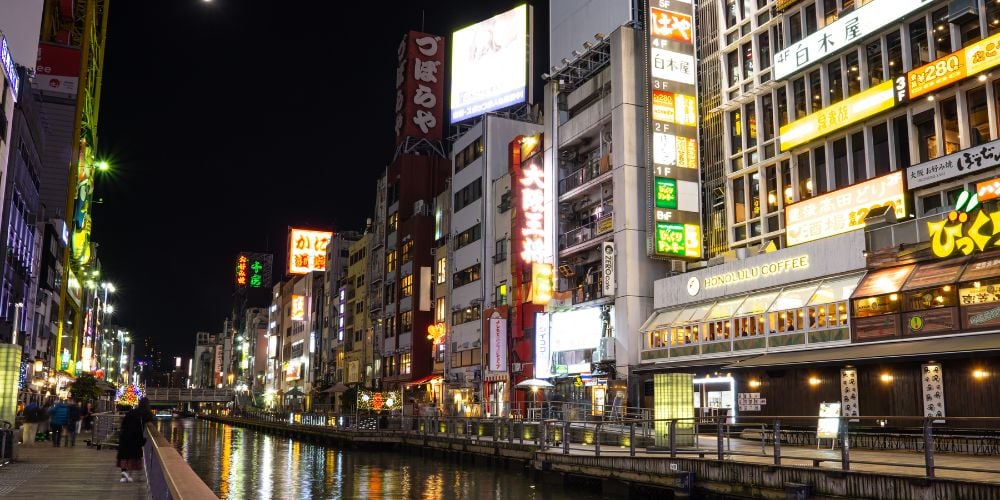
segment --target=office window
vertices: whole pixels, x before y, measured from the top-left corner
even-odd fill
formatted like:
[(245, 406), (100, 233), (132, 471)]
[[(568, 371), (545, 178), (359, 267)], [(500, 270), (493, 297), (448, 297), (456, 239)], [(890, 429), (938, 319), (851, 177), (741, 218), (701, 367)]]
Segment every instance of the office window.
[[(755, 148), (757, 144), (757, 139), (756, 135), (757, 131), (757, 123), (756, 108), (752, 100), (746, 107), (744, 131), (746, 131), (747, 141), (747, 148)], [(756, 156), (749, 162), (754, 163), (756, 162)]]
[(885, 80), (884, 73), (884, 67), (882, 55), (882, 44), (881, 40), (875, 40), (867, 45), (866, 49), (868, 61), (868, 71), (869, 87), (873, 87), (879, 84)]
[(442, 284), (446, 282), (447, 267), (446, 262), (446, 257), (442, 257), (437, 259), (436, 272), (436, 284)]
[(873, 151), (873, 156), (875, 176), (880, 176), (889, 173), (891, 169), (891, 163), (889, 155), (889, 144), (888, 123), (881, 123), (872, 127)]
[(413, 310), (401, 312), (400, 315), (400, 333), (412, 332), (413, 328)]
[(481, 225), (477, 223), (473, 226), (458, 234), (455, 238), (455, 248), (458, 249), (468, 245), (480, 239), (481, 235)]
[(480, 319), (480, 305), (474, 305), (454, 311), (453, 313), (452, 324), (457, 325), (470, 322), (475, 321)]
[(404, 353), (400, 355), (400, 374), (411, 374), (411, 353)]
[(798, 187), (799, 201), (804, 200), (812, 197), (813, 191), (812, 177), (810, 171), (809, 152), (805, 152), (797, 155)]
[(846, 65), (845, 70), (848, 96), (853, 96), (861, 91), (861, 77), (858, 53), (857, 50), (853, 50), (845, 56)]
[(738, 223), (746, 221), (746, 198), (744, 177), (741, 176), (733, 180), (733, 210), (734, 222)]
[(983, 143), (989, 141), (990, 133), (986, 90), (984, 86), (967, 91), (968, 113), (970, 135), (970, 146), (975, 146)]
[(807, 107), (807, 99), (805, 87), (805, 77), (800, 77), (792, 81), (793, 91), (793, 95), (795, 114), (793, 120), (801, 118), (808, 114)]
[(803, 14), (804, 18), (805, 26), (805, 37), (817, 31), (817, 23), (816, 4), (809, 4), (805, 9)]
[(758, 41), (759, 49), (759, 58), (761, 71), (770, 67), (770, 42), (769, 33), (766, 31), (759, 35)]
[(401, 282), (401, 289), (400, 297), (403, 298), (407, 297), (411, 297), (413, 292), (413, 274), (409, 274), (402, 277)]
[(830, 104), (833, 104), (843, 99), (843, 81), (840, 62), (835, 60), (834, 62), (830, 63), (827, 69), (828, 71), (828, 81), (830, 92)]
[(750, 205), (751, 213), (750, 217), (753, 218), (759, 217), (761, 213), (760, 188), (760, 176), (759, 171), (753, 173), (749, 176), (750, 180)]
[(464, 208), (482, 197), (482, 178), (480, 177), (464, 187), (454, 194), (454, 211), (457, 212)]
[(397, 319), (394, 315), (386, 318), (385, 325), (385, 334), (386, 338), (391, 338), (395, 337), (397, 332), (396, 327), (397, 323)]
[(913, 116), (913, 123), (917, 131), (919, 162), (927, 161), (938, 156), (937, 139), (934, 120), (934, 109), (929, 109)]
[(819, 70), (813, 70), (809, 75), (810, 94), (809, 98), (811, 102), (811, 112), (815, 112), (819, 110), (824, 106), (822, 96), (821, 78), (820, 77), (821, 74)]
[(826, 169), (825, 146), (818, 146), (812, 153), (813, 157), (814, 175), (812, 193), (816, 195), (821, 194), (828, 191)]
[(789, 27), (789, 41), (791, 45), (799, 41), (803, 38), (801, 14), (797, 12), (785, 18), (785, 20)]
[(398, 212), (393, 212), (388, 216), (387, 221), (387, 231), (391, 233), (392, 232), (396, 231), (398, 227), (398, 223), (399, 219)]
[(505, 237), (495, 241), (495, 248), (494, 259), (497, 263), (501, 262), (506, 261), (507, 257), (507, 240)]
[(856, 183), (868, 179), (864, 140), (864, 132), (857, 132), (851, 136), (852, 161), (853, 163), (854, 177), (853, 181)]
[(730, 111), (730, 130), (731, 154), (736, 154), (742, 152), (742, 128), (741, 113), (739, 110)]
[(767, 212), (772, 213), (777, 211), (778, 207), (778, 197), (779, 197), (777, 180), (776, 165), (772, 165), (765, 168), (765, 185), (767, 200)]
[(952, 97), (941, 102), (942, 129), (944, 133), (945, 149), (944, 154), (950, 154), (956, 151), (960, 148), (959, 127), (956, 98)]
[(739, 60), (739, 55), (736, 50), (726, 53), (730, 79), (729, 85), (734, 86), (738, 84), (741, 79)]
[(508, 288), (506, 280), (496, 287), (496, 305), (508, 305)]
[(386, 253), (386, 272), (390, 273), (396, 270), (397, 264), (397, 251), (393, 250)]
[(456, 288), (476, 281), (480, 279), (481, 267), (480, 263), (466, 268), (453, 274), (453, 287)]
[(789, 122), (789, 118), (786, 87), (782, 86), (777, 91), (777, 100), (778, 122), (778, 127), (784, 126)]
[(405, 263), (412, 261), (413, 257), (414, 240), (406, 240), (402, 245), (402, 262)]
[(435, 323), (443, 323), (446, 319), (446, 297), (439, 297), (435, 299)]

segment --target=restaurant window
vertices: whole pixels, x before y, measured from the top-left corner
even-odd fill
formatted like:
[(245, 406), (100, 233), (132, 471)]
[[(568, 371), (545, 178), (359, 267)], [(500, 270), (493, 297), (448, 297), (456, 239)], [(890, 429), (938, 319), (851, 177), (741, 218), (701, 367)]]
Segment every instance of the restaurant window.
[(952, 52), (950, 25), (948, 21), (948, 8), (944, 7), (934, 12), (931, 17), (933, 28), (933, 33), (935, 52), (935, 59), (940, 58)]
[(813, 187), (812, 191), (814, 195), (823, 193), (828, 191), (826, 179), (827, 178), (826, 169), (825, 146), (820, 146), (812, 151), (814, 170)]
[(770, 47), (769, 32), (765, 31), (760, 34), (758, 40), (759, 52), (759, 56), (761, 71), (770, 67)]
[(830, 98), (829, 103), (833, 104), (843, 99), (843, 82), (840, 61), (834, 61), (827, 67), (828, 75), (828, 81), (830, 92)]
[(858, 317), (868, 317), (896, 313), (900, 311), (901, 296), (899, 291), (913, 270), (915, 266), (911, 265), (885, 269), (869, 273), (853, 293), (853, 316)]
[(945, 285), (939, 287), (915, 291), (906, 293), (906, 311), (915, 311), (946, 307), (955, 307), (958, 303), (958, 298), (956, 286), (951, 285)]
[(782, 183), (781, 187), (785, 202), (786, 205), (792, 203), (794, 199), (793, 196), (792, 180), (790, 162), (789, 160), (784, 160), (780, 162), (781, 168), (781, 179)]
[(833, 176), (831, 180), (831, 191), (848, 186), (848, 167), (847, 142), (847, 138), (842, 138), (833, 142)]
[(909, 125), (908, 118), (905, 114), (893, 119), (893, 131), (895, 140), (894, 145), (896, 153), (896, 164), (898, 169), (903, 169), (911, 165), (910, 160)]
[(991, 36), (997, 33), (1000, 33), (1000, 2), (985, 0), (985, 16), (988, 36)]
[(924, 162), (938, 157), (937, 138), (935, 130), (934, 113), (934, 109), (929, 109), (914, 115), (912, 120), (917, 132), (917, 142), (919, 158), (919, 162)]
[[(757, 143), (757, 123), (756, 108), (753, 102), (752, 102), (746, 106), (745, 117), (744, 116), (745, 125), (744, 129), (746, 132), (748, 149), (756, 147)], [(756, 157), (750, 162), (752, 163), (756, 163)]]
[(789, 41), (791, 45), (801, 40), (803, 37), (801, 21), (801, 14), (796, 13), (786, 18), (789, 29)]
[(866, 49), (868, 61), (868, 70), (869, 88), (877, 85), (885, 80), (884, 73), (884, 67), (882, 55), (882, 45), (881, 40), (875, 40), (867, 45)]
[(812, 192), (813, 188), (809, 162), (809, 152), (805, 152), (797, 155), (798, 187), (798, 200), (804, 200), (812, 197)]
[(942, 207), (941, 194), (939, 193), (934, 193), (934, 194), (926, 196), (920, 198), (921, 210), (922, 210), (921, 214), (926, 215), (934, 213)]
[(809, 75), (810, 92), (811, 110), (810, 112), (815, 112), (819, 110), (823, 107), (822, 90), (820, 72), (819, 70), (813, 70)]
[(805, 35), (807, 36), (813, 33), (817, 30), (817, 21), (816, 8), (815, 4), (811, 4), (806, 7), (804, 11), (805, 31)]
[(994, 278), (981, 279), (967, 282), (960, 285), (959, 294), (959, 300), (961, 305), (965, 306), (969, 305), (993, 303), (1000, 302), (1000, 277)]
[(786, 88), (783, 86), (777, 90), (777, 107), (778, 115), (777, 113), (778, 125), (780, 127), (786, 125), (789, 120), (787, 97)]
[(731, 154), (739, 154), (742, 150), (742, 129), (741, 114), (739, 110), (735, 110), (730, 113), (730, 126), (731, 130), (730, 134), (731, 148)]
[(909, 25), (909, 30), (911, 53), (912, 68), (916, 68), (932, 61), (930, 54), (930, 45), (927, 34), (927, 23), (925, 17), (920, 18)]
[(846, 63), (846, 79), (848, 90), (848, 95), (853, 96), (861, 91), (861, 74), (858, 54), (857, 50), (853, 50), (848, 53), (845, 59)]
[[(965, 47), (982, 39), (980, 27), (980, 20), (979, 16), (967, 16), (964, 21), (958, 25), (960, 36), (961, 36), (962, 46)], [(989, 3), (996, 0), (986, 0), (986, 3)]]
[(733, 199), (734, 221), (738, 223), (746, 221), (746, 198), (744, 177), (741, 176), (733, 180)]
[(868, 178), (864, 140), (864, 135), (863, 131), (859, 131), (851, 136), (852, 157), (854, 177), (852, 182), (857, 183)]
[(990, 137), (990, 131), (986, 90), (984, 86), (980, 86), (967, 92), (969, 126), (970, 134), (970, 147), (979, 145), (988, 141)]
[(897, 77), (905, 74), (902, 55), (901, 37), (898, 29), (886, 35), (888, 61), (889, 79), (893, 80)]
[(838, 0), (820, 0), (824, 6), (823, 12), (824, 20), (824, 25), (828, 25), (834, 22), (838, 19), (838, 5), (837, 7)]
[[(765, 176), (767, 203), (767, 212), (772, 213), (777, 211), (778, 207), (778, 198), (779, 196), (775, 165), (765, 167)], [(778, 228), (773, 228), (769, 230), (774, 230)]]
[(792, 81), (795, 113), (794, 119), (798, 119), (807, 115), (807, 99), (805, 87), (805, 78), (803, 77)]
[(884, 122), (876, 125), (872, 128), (872, 142), (874, 169), (876, 177), (890, 173), (891, 169), (891, 162), (889, 152), (888, 123)]
[(855, 317), (868, 317), (889, 314), (898, 313), (900, 309), (899, 297), (899, 293), (893, 293), (856, 299), (855, 298), (853, 308)]
[(760, 187), (760, 176), (759, 171), (750, 174), (750, 200), (751, 218), (755, 218), (760, 216), (761, 212)]
[(726, 54), (728, 64), (730, 79), (729, 85), (734, 86), (738, 84), (741, 79), (740, 74), (740, 69), (738, 60), (739, 56), (738, 51), (734, 50)]
[(400, 355), (400, 374), (409, 374), (411, 370), (411, 353), (404, 353)]
[(944, 154), (950, 154), (960, 149), (959, 129), (959, 125), (957, 113), (957, 105), (955, 96), (941, 102), (941, 112), (945, 146)]

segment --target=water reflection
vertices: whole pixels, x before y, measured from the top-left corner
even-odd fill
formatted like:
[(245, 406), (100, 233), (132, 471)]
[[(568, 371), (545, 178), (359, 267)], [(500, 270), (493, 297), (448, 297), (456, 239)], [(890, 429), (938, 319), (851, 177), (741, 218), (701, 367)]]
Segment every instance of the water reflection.
[(492, 499), (585, 500), (603, 498), (591, 490), (537, 484), (518, 469), (460, 463), (389, 450), (383, 452), (329, 448), (234, 427), (190, 419), (160, 422), (160, 431), (177, 448), (199, 476), (223, 499), (270, 498), (295, 499), (332, 498)]

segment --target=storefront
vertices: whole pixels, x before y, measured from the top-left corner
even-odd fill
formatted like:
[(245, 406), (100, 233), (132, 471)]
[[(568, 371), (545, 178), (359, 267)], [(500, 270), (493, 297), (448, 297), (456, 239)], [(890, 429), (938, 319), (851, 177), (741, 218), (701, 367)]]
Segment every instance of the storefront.
[(535, 359), (536, 377), (552, 380), (554, 387), (546, 391), (546, 399), (566, 403), (584, 413), (599, 414), (605, 411), (611, 411), (617, 398), (619, 406), (624, 402), (624, 392), (610, 373), (594, 370), (607, 357), (606, 346), (613, 341), (614, 305), (607, 305), (550, 313), (548, 319), (536, 322), (543, 327), (536, 330)]

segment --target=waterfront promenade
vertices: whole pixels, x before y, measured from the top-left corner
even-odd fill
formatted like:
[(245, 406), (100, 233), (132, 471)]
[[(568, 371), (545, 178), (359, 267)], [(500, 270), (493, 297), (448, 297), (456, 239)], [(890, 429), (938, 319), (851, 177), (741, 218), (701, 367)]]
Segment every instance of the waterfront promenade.
[(32, 500), (43, 499), (101, 499), (144, 500), (149, 499), (144, 471), (135, 471), (132, 475), (135, 481), (131, 483), (120, 483), (120, 471), (116, 466), (116, 450), (106, 447), (99, 450), (87, 447), (79, 438), (77, 446), (55, 448), (49, 443), (38, 443), (32, 446), (22, 446), (18, 448), (17, 461), (0, 468), (0, 498)]

